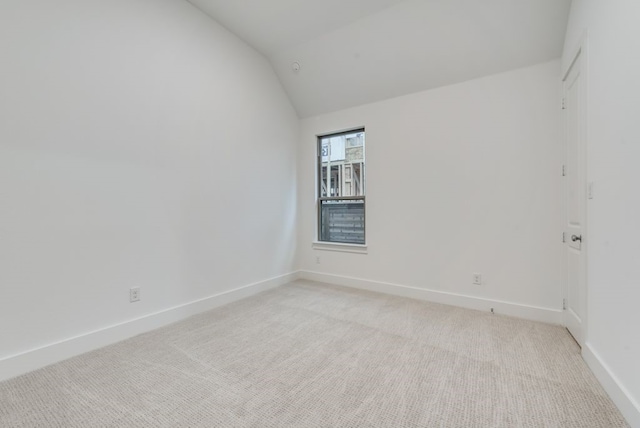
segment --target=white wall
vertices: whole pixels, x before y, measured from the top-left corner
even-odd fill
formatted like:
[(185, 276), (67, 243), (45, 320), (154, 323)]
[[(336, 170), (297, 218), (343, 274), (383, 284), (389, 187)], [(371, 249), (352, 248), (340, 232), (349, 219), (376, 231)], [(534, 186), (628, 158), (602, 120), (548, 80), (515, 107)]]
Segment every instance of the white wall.
[[(263, 57), (183, 0), (122, 0), (100, 1), (68, 0), (2, 0), (0, 10), (0, 360), (38, 347), (293, 271), (295, 254), (296, 188), (295, 154), (299, 122), (271, 67)], [(128, 293), (131, 286), (141, 286), (142, 301), (130, 305)]]
[(637, 188), (640, 183), (640, 128), (638, 124), (640, 109), (640, 27), (637, 22), (640, 15), (640, 2), (628, 0), (574, 0), (568, 28), (562, 67), (567, 68), (583, 36), (587, 31), (588, 79), (588, 180), (595, 183), (594, 199), (588, 202), (588, 316), (587, 349), (599, 357), (599, 363), (605, 367), (631, 401), (631, 406), (619, 405), (633, 426), (640, 426), (640, 310), (640, 279), (638, 275), (638, 262), (640, 258), (640, 193)]
[[(558, 321), (561, 304), (561, 261), (559, 106), (559, 60), (527, 68), (303, 120), (298, 156), (299, 184), (299, 265), (303, 270), (489, 299), (485, 309), (500, 301), (553, 310)], [(316, 135), (361, 126), (366, 127), (367, 191), (367, 233), (368, 255), (312, 250), (316, 236), (315, 181)], [(472, 286), (472, 272), (482, 273), (483, 286)]]

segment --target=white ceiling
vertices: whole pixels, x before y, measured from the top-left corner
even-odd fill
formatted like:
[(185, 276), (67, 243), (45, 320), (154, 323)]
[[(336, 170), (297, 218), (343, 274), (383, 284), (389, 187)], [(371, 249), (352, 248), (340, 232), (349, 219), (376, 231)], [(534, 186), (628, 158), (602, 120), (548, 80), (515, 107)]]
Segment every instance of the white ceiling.
[[(459, 82), (555, 59), (561, 55), (571, 0), (189, 0), (266, 56), (272, 64), (300, 117), (306, 117)], [(295, 60), (302, 68), (295, 73), (291, 66)]]

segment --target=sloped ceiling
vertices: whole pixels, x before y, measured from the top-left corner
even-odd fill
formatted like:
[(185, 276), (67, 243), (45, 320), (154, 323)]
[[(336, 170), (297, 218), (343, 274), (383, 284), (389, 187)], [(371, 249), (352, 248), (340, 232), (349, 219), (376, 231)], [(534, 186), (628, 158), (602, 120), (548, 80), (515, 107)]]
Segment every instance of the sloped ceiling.
[[(561, 55), (571, 0), (211, 0), (189, 0), (266, 56), (272, 64), (300, 117), (307, 117), (459, 82), (555, 59)], [(298, 72), (291, 69), (294, 62), (301, 64)]]

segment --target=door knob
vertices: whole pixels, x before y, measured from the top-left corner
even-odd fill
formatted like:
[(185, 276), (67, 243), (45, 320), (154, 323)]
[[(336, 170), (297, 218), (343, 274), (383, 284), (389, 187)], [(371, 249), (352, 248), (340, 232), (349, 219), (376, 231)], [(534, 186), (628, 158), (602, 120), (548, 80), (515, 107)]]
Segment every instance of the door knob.
[(571, 239), (572, 239), (573, 242), (580, 241), (582, 241), (582, 236), (580, 235), (581, 236), (572, 235)]

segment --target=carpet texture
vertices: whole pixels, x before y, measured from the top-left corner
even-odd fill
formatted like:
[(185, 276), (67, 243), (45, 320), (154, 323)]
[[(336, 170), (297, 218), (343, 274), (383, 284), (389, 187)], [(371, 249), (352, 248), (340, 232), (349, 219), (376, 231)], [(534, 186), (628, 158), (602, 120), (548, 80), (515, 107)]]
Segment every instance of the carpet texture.
[(304, 281), (299, 281), (96, 351), (91, 352), (0, 384), (0, 427), (10, 427), (462, 427), (626, 427), (626, 423), (580, 357), (578, 346), (563, 328), (471, 310)]

